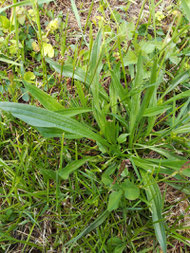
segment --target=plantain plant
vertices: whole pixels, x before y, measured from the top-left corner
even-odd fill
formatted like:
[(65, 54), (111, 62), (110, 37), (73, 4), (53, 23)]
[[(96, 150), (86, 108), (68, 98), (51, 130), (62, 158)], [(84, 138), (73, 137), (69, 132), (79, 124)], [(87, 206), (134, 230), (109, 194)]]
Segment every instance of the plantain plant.
[[(172, 177), (179, 181), (190, 176), (190, 169), (186, 165), (188, 160), (177, 153), (177, 148), (179, 144), (179, 136), (183, 135), (187, 138), (190, 128), (190, 117), (189, 112), (190, 98), (190, 90), (182, 86), (189, 80), (190, 69), (182, 69), (167, 85), (163, 91), (164, 76), (167, 72), (163, 60), (167, 60), (166, 51), (171, 42), (165, 45), (158, 51), (157, 42), (153, 42), (155, 47), (148, 54), (144, 47), (139, 48), (134, 42), (135, 54), (131, 49), (126, 51), (125, 57), (121, 52), (113, 65), (110, 61), (112, 50), (109, 51), (110, 40), (102, 36), (103, 32), (101, 29), (89, 50), (89, 60), (86, 66), (75, 67), (71, 64), (60, 64), (46, 57), (46, 63), (60, 75), (71, 78), (76, 86), (82, 106), (67, 108), (51, 96), (33, 84), (29, 83), (23, 78), (23, 83), (25, 87), (32, 96), (39, 101), (43, 108), (32, 105), (8, 102), (0, 102), (0, 109), (36, 128), (44, 136), (50, 138), (64, 136), (64, 139), (81, 139), (86, 138), (93, 142), (93, 146), (101, 152), (102, 156), (106, 155), (111, 161), (102, 174), (102, 181), (110, 192), (107, 210), (96, 220), (80, 234), (65, 245), (71, 244), (101, 224), (109, 215), (113, 211), (119, 208), (123, 198), (132, 201), (140, 199), (142, 191), (146, 192), (147, 204), (152, 214), (152, 219), (157, 239), (163, 251), (167, 252), (166, 226), (163, 215), (162, 198), (155, 176), (161, 180)], [(93, 156), (85, 156), (79, 160), (73, 161), (65, 167), (60, 166), (58, 174), (62, 180), (68, 179), (69, 175), (79, 168), (88, 161), (93, 161)], [(103, 88), (101, 76), (105, 71), (110, 80), (108, 91)], [(186, 183), (181, 187), (176, 183), (170, 183), (173, 187), (189, 193), (190, 188)], [(157, 154), (162, 159), (144, 157), (144, 150)], [(119, 29), (116, 37), (118, 49), (121, 49)], [(91, 100), (86, 104), (83, 100), (86, 92)], [(86, 115), (90, 115), (95, 126), (90, 125)], [(81, 114), (85, 115), (82, 121), (77, 120), (76, 116)], [(21, 72), (23, 77), (25, 73), (23, 65), (21, 62)], [(179, 85), (183, 87), (179, 93), (176, 89)], [(185, 152), (188, 147), (180, 143)], [(129, 173), (129, 167), (133, 167), (133, 173)], [(43, 63), (45, 77), (45, 63)], [(85, 91), (81, 87), (84, 83)], [(128, 76), (129, 81), (125, 80)], [(175, 35), (172, 40), (176, 39)]]

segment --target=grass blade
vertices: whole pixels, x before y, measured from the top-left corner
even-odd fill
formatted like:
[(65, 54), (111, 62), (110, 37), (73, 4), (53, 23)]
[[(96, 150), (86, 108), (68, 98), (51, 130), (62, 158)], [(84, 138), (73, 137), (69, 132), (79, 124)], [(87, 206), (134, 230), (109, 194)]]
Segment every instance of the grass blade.
[[(23, 6), (31, 5), (34, 3), (30, 0), (26, 0), (24, 1), (18, 2), (14, 4), (6, 6), (7, 7), (0, 8), (0, 14), (10, 8), (14, 7)], [(51, 2), (52, 1), (56, 1), (54, 0), (37, 0), (38, 5)]]
[(92, 223), (79, 234), (79, 235), (72, 239), (63, 246), (68, 246), (68, 245), (76, 243), (77, 241), (78, 240), (84, 236), (89, 233), (96, 228), (102, 224), (107, 218), (110, 214), (110, 212), (106, 210), (107, 211), (105, 211)]

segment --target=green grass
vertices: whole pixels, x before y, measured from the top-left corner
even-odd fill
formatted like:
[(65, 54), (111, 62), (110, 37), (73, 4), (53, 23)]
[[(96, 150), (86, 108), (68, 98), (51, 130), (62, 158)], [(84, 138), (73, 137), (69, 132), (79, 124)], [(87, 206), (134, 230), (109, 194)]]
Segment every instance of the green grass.
[[(189, 6), (187, 1), (167, 6), (167, 17), (164, 11), (164, 0), (155, 5), (154, 1), (143, 1), (140, 9), (137, 21), (126, 22), (126, 11), (132, 7), (132, 2), (120, 7), (120, 12), (107, 1), (99, 1), (98, 14), (90, 19), (95, 2), (90, 3), (84, 26), (82, 22), (83, 5), (77, 7), (75, 1), (71, 1), (72, 11), (79, 29), (74, 30), (71, 25), (68, 12), (65, 20), (58, 14), (40, 4), (51, 1), (18, 2), (14, 0), (10, 6), (3, 5), (0, 11), (1, 54), (0, 59), (3, 64), (0, 68), (0, 107), (2, 111), (0, 125), (0, 178), (0, 252), (129, 252), (168, 252), (172, 250), (189, 252), (189, 218), (190, 170), (189, 166), (190, 146), (189, 138), (190, 120), (189, 108), (190, 104), (189, 31)], [(147, 3), (149, 7), (148, 16), (144, 19), (144, 10)], [(11, 18), (6, 12), (10, 7), (13, 11)], [(25, 8), (30, 4), (30, 12)]]

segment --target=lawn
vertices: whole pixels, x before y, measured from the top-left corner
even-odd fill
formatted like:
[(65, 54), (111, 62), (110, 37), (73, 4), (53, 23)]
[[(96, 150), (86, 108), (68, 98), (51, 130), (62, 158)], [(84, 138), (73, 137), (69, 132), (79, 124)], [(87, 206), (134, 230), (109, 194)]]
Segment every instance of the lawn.
[(173, 1), (155, 0), (129, 1), (101, 0), (97, 1), (25, 0), (1, 0), (0, 7), (0, 169), (0, 252), (30, 252), (34, 253), (73, 252), (91, 252), (120, 253), (130, 252), (147, 253), (158, 252), (190, 252), (190, 78), (190, 0)]

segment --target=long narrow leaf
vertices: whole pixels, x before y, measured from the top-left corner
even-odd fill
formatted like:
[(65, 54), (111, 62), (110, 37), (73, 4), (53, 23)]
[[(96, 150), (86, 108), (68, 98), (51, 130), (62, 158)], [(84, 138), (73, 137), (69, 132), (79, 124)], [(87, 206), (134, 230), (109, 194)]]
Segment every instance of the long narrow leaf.
[(65, 116), (71, 117), (79, 114), (92, 111), (90, 108), (75, 107), (73, 108), (66, 108), (63, 106), (55, 99), (48, 94), (37, 87), (28, 83), (24, 82), (24, 84), (27, 89), (32, 95), (35, 98), (47, 109), (52, 111), (56, 111), (56, 112), (61, 114)]
[[(140, 100), (141, 92), (139, 92), (131, 98), (131, 103), (130, 105), (131, 109), (129, 123), (130, 138), (129, 139), (129, 147), (132, 147), (134, 138), (135, 136), (136, 126), (139, 113), (140, 107)], [(133, 89), (139, 88), (142, 82), (142, 73), (143, 67), (142, 56), (141, 51), (138, 58), (137, 69), (137, 71), (135, 80), (133, 85)]]
[(38, 127), (46, 127), (62, 129), (64, 131), (72, 134), (76, 134), (81, 136), (81, 138), (84, 137), (97, 141), (103, 145), (109, 147), (109, 146), (108, 142), (99, 135), (94, 132), (86, 125), (81, 123), (76, 120), (66, 117), (63, 116), (57, 113), (33, 106), (29, 105), (15, 103), (7, 102), (0, 102), (0, 109), (9, 112), (14, 116), (33, 126)]
[(84, 236), (89, 233), (96, 228), (102, 224), (107, 218), (110, 214), (110, 212), (106, 210), (107, 211), (105, 211), (92, 223), (79, 234), (79, 235), (72, 239), (63, 246), (68, 246), (68, 245), (76, 243), (77, 241), (78, 240)]
[(0, 57), (0, 62), (3, 62), (8, 64), (17, 65), (15, 66), (20, 66), (22, 65), (18, 63), (8, 59)]
[[(82, 82), (85, 82), (86, 79), (86, 85), (90, 85), (90, 79), (88, 74), (86, 77), (86, 74), (84, 70), (78, 67), (77, 66), (74, 72), (74, 76), (73, 73), (73, 65), (69, 64), (62, 66), (51, 59), (47, 58), (45, 58), (46, 62), (50, 64), (50, 65), (57, 73), (61, 74), (66, 77), (70, 77), (70, 78), (74, 77), (74, 79), (78, 80)], [(61, 71), (62, 69), (62, 72)]]
[(181, 5), (183, 9), (184, 13), (185, 13), (190, 23), (190, 1), (188, 0), (181, 0)]
[(188, 70), (183, 73), (181, 73), (173, 79), (171, 83), (164, 93), (162, 94), (161, 99), (163, 99), (169, 92), (173, 90), (180, 84), (181, 84), (190, 78), (190, 70)]
[(181, 93), (180, 93), (177, 95), (169, 99), (162, 103), (164, 104), (161, 105), (165, 105), (181, 99), (188, 97), (190, 97), (190, 90), (186, 90), (188, 91), (185, 91)]
[(81, 137), (80, 135), (68, 133), (65, 133), (64, 132), (63, 130), (57, 128), (43, 127), (36, 127), (36, 128), (41, 134), (43, 136), (46, 138), (59, 137), (61, 138), (63, 134), (63, 132), (64, 134), (65, 139), (80, 139)]
[(61, 178), (65, 180), (68, 179), (69, 175), (73, 172), (79, 168), (88, 161), (93, 159), (93, 157), (88, 157), (86, 158), (74, 161), (70, 163), (65, 167), (64, 168), (59, 170), (59, 173), (58, 173)]
[(82, 32), (82, 28), (79, 14), (75, 3), (75, 0), (71, 0), (71, 5), (76, 19), (79, 27)]
[(87, 44), (88, 44), (85, 38), (84, 33), (82, 29), (82, 27), (79, 14), (77, 8), (76, 3), (75, 5), (75, 0), (71, 0), (71, 6), (73, 11), (79, 27), (81, 31), (83, 38), (87, 46)]
[(93, 110), (89, 108), (76, 107), (72, 107), (74, 108), (68, 108), (56, 111), (58, 113), (62, 114), (62, 115), (70, 117), (75, 116), (79, 114), (86, 113), (86, 112), (90, 112)]
[(31, 94), (32, 96), (38, 100), (46, 109), (54, 111), (59, 110), (65, 109), (64, 108), (61, 104), (57, 102), (57, 100), (52, 97), (45, 92), (40, 89), (37, 87), (28, 83), (24, 82), (24, 84), (26, 88)]
[[(31, 5), (34, 3), (30, 0), (24, 0), (26, 1), (21, 1), (11, 5), (5, 6), (7, 7), (0, 8), (0, 14), (10, 8), (15, 7), (22, 6)], [(48, 3), (52, 1), (56, 1), (54, 0), (37, 0), (37, 1), (39, 5), (41, 4)]]
[(165, 230), (165, 226), (162, 214), (162, 199), (161, 194), (159, 188), (154, 179), (152, 176), (153, 175), (149, 175), (143, 171), (141, 171), (142, 178), (145, 185), (145, 189), (147, 197), (148, 200), (150, 204), (150, 208), (152, 215), (153, 224), (156, 236), (159, 243), (164, 253), (168, 252), (167, 251), (166, 236)]

